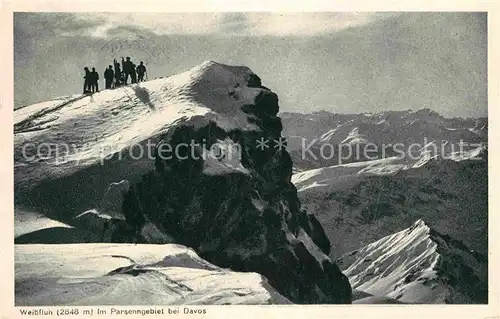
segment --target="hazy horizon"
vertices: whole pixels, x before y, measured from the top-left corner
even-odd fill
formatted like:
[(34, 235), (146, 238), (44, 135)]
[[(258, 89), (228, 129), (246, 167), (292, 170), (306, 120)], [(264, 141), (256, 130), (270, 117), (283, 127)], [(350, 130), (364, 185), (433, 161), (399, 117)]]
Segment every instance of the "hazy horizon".
[(206, 60), (235, 65), (246, 65), (262, 78), (262, 83), (277, 93), (280, 99), (280, 111), (307, 113), (323, 110), (336, 113), (356, 113), (429, 108), (447, 117), (474, 117), (487, 116), (487, 14), (482, 13), (298, 13), (294, 14), (246, 13), (135, 14), (111, 13), (14, 13), (14, 38), (15, 108), (60, 96), (81, 93), (84, 66), (96, 67), (102, 80), (104, 68), (116, 57), (129, 56), (136, 62), (143, 60), (148, 68), (149, 78), (164, 77), (184, 71)]

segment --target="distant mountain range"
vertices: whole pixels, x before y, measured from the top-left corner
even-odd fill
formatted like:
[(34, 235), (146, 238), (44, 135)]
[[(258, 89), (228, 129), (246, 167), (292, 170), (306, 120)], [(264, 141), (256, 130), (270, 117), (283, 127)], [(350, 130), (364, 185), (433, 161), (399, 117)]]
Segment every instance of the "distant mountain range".
[(288, 140), (288, 148), (294, 162), (294, 166), (297, 171), (334, 165), (402, 155), (410, 155), (419, 156), (422, 148), (432, 143), (437, 147), (438, 152), (449, 155), (460, 150), (460, 142), (464, 151), (475, 148), (480, 144), (486, 144), (488, 132), (488, 121), (487, 117), (479, 118), (445, 118), (429, 108), (416, 111), (388, 111), (379, 113), (345, 114), (338, 114), (322, 111), (310, 114), (292, 113), (285, 112), (280, 114), (284, 126), (283, 134)]

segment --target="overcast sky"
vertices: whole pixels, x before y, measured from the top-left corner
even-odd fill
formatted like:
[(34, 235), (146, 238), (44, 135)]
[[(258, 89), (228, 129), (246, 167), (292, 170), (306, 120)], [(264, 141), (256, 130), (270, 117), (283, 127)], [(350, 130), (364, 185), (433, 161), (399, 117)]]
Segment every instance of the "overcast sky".
[(206, 60), (213, 60), (224, 64), (246, 65), (262, 78), (264, 84), (279, 94), (281, 111), (311, 112), (321, 110), (342, 113), (352, 113), (431, 108), (446, 116), (483, 116), (487, 114), (487, 27), (486, 14), (480, 13), (345, 13), (165, 13), (161, 14), (95, 13), (14, 13), (15, 102), (16, 107), (63, 95), (81, 93), (84, 66), (95, 67), (101, 74), (114, 57), (131, 56), (134, 61), (144, 60), (150, 78), (174, 74), (190, 68)]

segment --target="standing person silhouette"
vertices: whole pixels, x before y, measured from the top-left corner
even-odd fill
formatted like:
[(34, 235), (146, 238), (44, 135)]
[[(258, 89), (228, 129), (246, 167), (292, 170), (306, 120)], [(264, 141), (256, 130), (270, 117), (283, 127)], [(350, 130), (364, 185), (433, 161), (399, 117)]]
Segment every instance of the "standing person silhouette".
[(111, 89), (112, 84), (114, 77), (113, 66), (111, 65), (109, 65), (107, 69), (106, 69), (104, 73), (105, 83), (105, 88), (107, 89)]
[(138, 67), (137, 65), (138, 82), (143, 82), (144, 80), (144, 76), (146, 72), (146, 68), (143, 63), (143, 61), (140, 61), (140, 63)]
[(95, 67), (93, 67), (92, 70), (91, 74), (90, 72), (91, 80), (90, 85), (92, 93), (96, 92), (99, 92), (98, 84), (99, 76), (97, 72), (95, 71)]
[(131, 83), (137, 83), (137, 79), (136, 68), (135, 64), (132, 63), (131, 70), (131, 74), (130, 72), (131, 78)]
[(91, 77), (90, 72), (88, 68), (89, 67), (84, 67), (85, 74), (84, 79), (84, 83), (83, 92), (84, 94), (89, 92), (90, 90), (90, 83)]
[(120, 67), (120, 63), (115, 59), (114, 58), (115, 73), (114, 71), (115, 81), (115, 87), (119, 87), (121, 84), (121, 74), (122, 72)]
[(132, 73), (134, 72), (133, 68), (134, 69), (132, 61), (131, 62), (130, 57), (126, 57), (126, 60), (123, 59), (123, 56), (122, 58), (122, 67), (124, 74), (124, 84), (127, 85), (128, 80), (128, 76), (130, 75), (132, 81)]

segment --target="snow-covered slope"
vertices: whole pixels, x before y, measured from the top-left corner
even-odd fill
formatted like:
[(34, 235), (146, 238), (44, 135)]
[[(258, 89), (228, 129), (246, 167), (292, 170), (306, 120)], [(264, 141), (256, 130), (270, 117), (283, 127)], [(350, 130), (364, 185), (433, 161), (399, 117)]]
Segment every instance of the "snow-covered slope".
[[(330, 244), (321, 225), (315, 217), (301, 208), (296, 189), (291, 182), (292, 162), (287, 150), (272, 147), (272, 141), (281, 138), (282, 127), (277, 95), (262, 85), (260, 78), (247, 67), (230, 66), (208, 61), (182, 74), (116, 89), (102, 91), (89, 96), (69, 97), (25, 107), (15, 112), (14, 138), (15, 184), (15, 207), (33, 210), (55, 220), (93, 232), (104, 241), (150, 243), (177, 243), (194, 249), (202, 258), (216, 265), (240, 271), (261, 273), (284, 296), (295, 303), (351, 303), (351, 289), (347, 279), (329, 258)], [(267, 140), (268, 148), (257, 148), (256, 140)]]
[(99, 242), (100, 240), (99, 236), (88, 230), (74, 227), (56, 220), (51, 219), (39, 213), (16, 209), (15, 214), (14, 231), (15, 243), (66, 243)]
[[(257, 96), (264, 90), (257, 87), (249, 87), (245, 82), (254, 75), (248, 68), (225, 66), (208, 61), (184, 73), (164, 79), (160, 79), (111, 90), (105, 90), (89, 96), (85, 95), (71, 96), (28, 106), (14, 112), (14, 140), (15, 174), (24, 178), (16, 180), (16, 188), (31, 187), (45, 179), (67, 175), (99, 163), (102, 159), (140, 143), (166, 133), (170, 129), (180, 124), (196, 127), (206, 126), (211, 120), (223, 129), (259, 130), (257, 126), (249, 122), (249, 117), (240, 108), (245, 105), (253, 105)], [(139, 157), (139, 151), (133, 155)]]
[(39, 245), (15, 245), (15, 306), (96, 305), (145, 305), (258, 304), (284, 304), (290, 302), (274, 290), (263, 276), (256, 273), (239, 273), (218, 267), (202, 259), (193, 250), (179, 245), (81, 244)]
[(17, 237), (27, 234), (31, 233), (31, 232), (54, 227), (71, 228), (71, 226), (55, 220), (50, 219), (45, 216), (38, 213), (21, 210), (19, 209), (15, 211), (14, 219), (15, 218), (14, 236)]
[(338, 264), (349, 278), (353, 288), (376, 296), (392, 298), (407, 303), (487, 303), (487, 264), (486, 257), (468, 249), (465, 245), (433, 230), (423, 220), (418, 220), (409, 228), (383, 238), (366, 246), (346, 254), (337, 260)]

